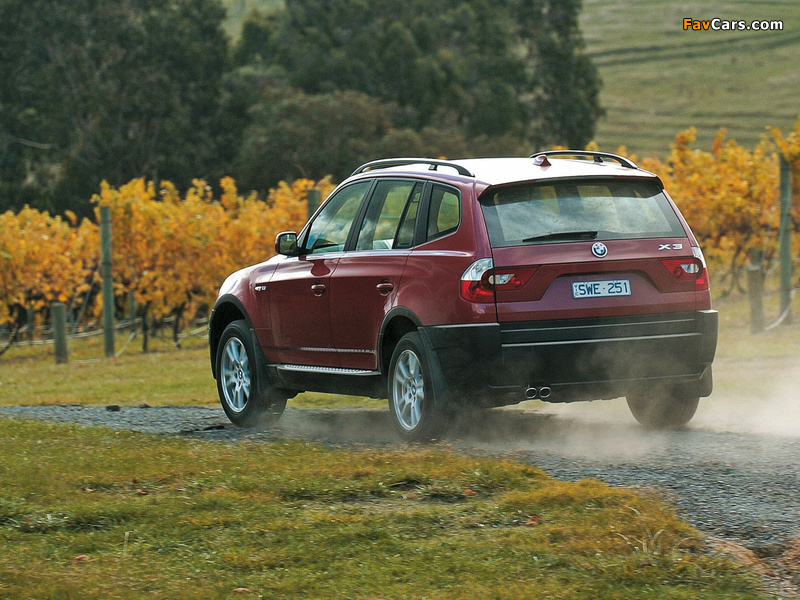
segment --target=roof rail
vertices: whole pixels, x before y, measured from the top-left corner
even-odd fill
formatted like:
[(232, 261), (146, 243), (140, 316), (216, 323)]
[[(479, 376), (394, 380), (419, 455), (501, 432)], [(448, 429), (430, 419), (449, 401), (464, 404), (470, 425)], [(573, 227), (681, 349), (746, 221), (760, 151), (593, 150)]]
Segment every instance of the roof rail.
[(550, 157), (575, 157), (592, 158), (595, 163), (603, 163), (605, 159), (615, 161), (625, 168), (638, 169), (637, 165), (628, 159), (617, 155), (603, 152), (593, 151), (571, 150), (554, 150), (550, 151), (540, 152), (532, 155), (528, 158), (534, 159), (541, 157), (545, 158)]
[(429, 170), (438, 170), (439, 166), (449, 167), (454, 169), (461, 175), (469, 177), (476, 177), (473, 173), (461, 165), (451, 161), (425, 158), (395, 158), (391, 159), (384, 159), (372, 161), (364, 164), (354, 171), (351, 176), (375, 169), (387, 168), (401, 166), (417, 164), (424, 164), (429, 165)]

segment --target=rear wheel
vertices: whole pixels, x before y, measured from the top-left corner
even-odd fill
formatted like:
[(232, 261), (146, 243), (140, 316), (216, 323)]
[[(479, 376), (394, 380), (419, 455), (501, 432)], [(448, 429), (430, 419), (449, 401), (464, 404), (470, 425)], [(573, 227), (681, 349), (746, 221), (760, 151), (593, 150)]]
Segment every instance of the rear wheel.
[(668, 392), (661, 391), (651, 394), (641, 394), (631, 395), (626, 398), (629, 408), (637, 421), (648, 428), (659, 429), (679, 428), (685, 425), (693, 418), (699, 403), (699, 397), (682, 397), (672, 395)]
[(412, 332), (405, 335), (396, 346), (390, 363), (388, 383), (389, 406), (392, 419), (396, 429), (402, 438), (408, 441), (428, 441), (443, 433), (445, 426), (445, 417), (436, 405), (431, 361), (418, 333)]
[(218, 346), (216, 360), (217, 384), (220, 401), (225, 413), (234, 425), (242, 427), (267, 426), (275, 424), (280, 418), (285, 408), (287, 396), (272, 388), (260, 385), (260, 374), (256, 367), (256, 357), (249, 331), (243, 321), (239, 320), (229, 324), (223, 332)]

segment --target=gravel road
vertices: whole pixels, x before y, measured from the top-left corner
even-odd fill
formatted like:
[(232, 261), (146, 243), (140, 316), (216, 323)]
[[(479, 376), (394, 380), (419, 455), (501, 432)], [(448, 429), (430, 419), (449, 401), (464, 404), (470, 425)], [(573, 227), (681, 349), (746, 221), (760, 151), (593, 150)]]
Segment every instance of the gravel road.
[[(460, 450), (510, 455), (543, 468), (549, 475), (566, 480), (597, 478), (615, 486), (653, 487), (664, 490), (686, 520), (704, 532), (739, 542), (764, 557), (779, 552), (788, 539), (800, 537), (800, 437), (709, 430), (700, 425), (686, 430), (657, 432), (641, 429), (627, 413), (616, 415), (619, 406), (609, 407), (597, 403), (530, 410), (501, 410), (484, 413), (477, 422), (460, 424), (446, 441)], [(106, 426), (152, 433), (188, 435), (222, 442), (245, 438), (270, 439), (279, 436), (296, 436), (332, 443), (397, 444), (386, 409), (376, 402), (376, 409), (287, 409), (278, 428), (260, 431), (235, 429), (220, 409), (203, 407), (123, 407), (111, 411), (107, 407), (45, 406), (0, 407), (0, 416)]]

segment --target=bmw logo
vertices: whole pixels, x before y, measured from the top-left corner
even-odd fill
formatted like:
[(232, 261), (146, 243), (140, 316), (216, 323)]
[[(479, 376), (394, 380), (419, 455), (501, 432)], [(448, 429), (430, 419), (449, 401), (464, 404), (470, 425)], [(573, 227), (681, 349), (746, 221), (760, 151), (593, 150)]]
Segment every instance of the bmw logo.
[(597, 242), (592, 245), (591, 250), (594, 256), (599, 257), (597, 258), (602, 258), (606, 256), (608, 252), (606, 245), (601, 242)]

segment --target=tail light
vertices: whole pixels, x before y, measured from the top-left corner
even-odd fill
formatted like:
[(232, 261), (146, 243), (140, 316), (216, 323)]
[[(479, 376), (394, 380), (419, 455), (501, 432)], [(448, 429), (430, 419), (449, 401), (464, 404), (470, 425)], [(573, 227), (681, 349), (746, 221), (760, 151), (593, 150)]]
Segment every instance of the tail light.
[(661, 262), (671, 274), (673, 278), (679, 281), (694, 281), (696, 291), (709, 290), (709, 280), (705, 261), (701, 249), (697, 247), (692, 247), (693, 257), (669, 259), (662, 259)]
[(476, 261), (462, 274), (460, 282), (461, 290), (461, 297), (469, 302), (484, 303), (494, 302), (495, 298), (493, 285), (489, 280), (493, 273), (493, 260), (490, 258), (484, 258)]
[(531, 278), (539, 267), (516, 267), (495, 269), (491, 258), (484, 258), (476, 261), (464, 272), (461, 278), (461, 297), (469, 302), (482, 303), (494, 302), (496, 291), (512, 291), (521, 289)]

